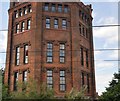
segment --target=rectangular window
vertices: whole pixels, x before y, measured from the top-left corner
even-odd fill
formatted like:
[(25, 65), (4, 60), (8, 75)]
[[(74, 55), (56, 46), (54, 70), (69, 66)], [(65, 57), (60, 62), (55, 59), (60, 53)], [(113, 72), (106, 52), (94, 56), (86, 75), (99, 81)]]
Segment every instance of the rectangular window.
[(56, 11), (56, 7), (55, 4), (52, 4), (51, 11), (54, 12)]
[(67, 21), (66, 20), (62, 20), (62, 29), (66, 29), (67, 27)]
[(60, 59), (60, 63), (64, 63), (65, 61), (65, 44), (60, 44), (60, 51), (59, 55)]
[(89, 64), (88, 59), (88, 50), (86, 50), (86, 66), (88, 67)]
[(32, 12), (32, 8), (30, 4), (28, 7), (28, 12), (31, 13)]
[(20, 63), (20, 47), (16, 47), (16, 53), (15, 64), (18, 66)]
[(81, 17), (82, 13), (80, 9), (79, 13), (79, 17)]
[(23, 82), (26, 83), (27, 81), (27, 71), (23, 71)]
[(23, 14), (22, 9), (19, 9), (19, 16), (21, 17)]
[(24, 48), (24, 63), (27, 64), (28, 62), (28, 45), (25, 45)]
[(80, 35), (82, 31), (81, 30), (81, 25), (79, 23), (79, 27)]
[(86, 27), (86, 38), (88, 38), (88, 29)]
[(83, 32), (83, 36), (85, 36), (85, 28), (83, 26), (82, 30)]
[(24, 32), (25, 30), (25, 22), (22, 22), (21, 25), (21, 32)]
[(81, 65), (83, 66), (84, 65), (84, 61), (83, 52), (83, 48), (80, 48), (80, 53)]
[(65, 75), (65, 70), (60, 70), (60, 91), (65, 91), (66, 90), (66, 86)]
[(54, 28), (58, 29), (58, 19), (54, 19)]
[(87, 73), (87, 91), (89, 94), (90, 90), (90, 86), (89, 79), (89, 75)]
[(48, 11), (49, 9), (49, 3), (45, 3), (44, 7), (44, 11)]
[(52, 89), (53, 87), (53, 71), (51, 70), (47, 70), (47, 88)]
[(27, 20), (27, 29), (28, 31), (31, 27), (31, 20), (29, 20), (31, 19)]
[(19, 15), (17, 10), (16, 12), (15, 10), (15, 18), (18, 18), (18, 14)]
[(68, 13), (68, 6), (66, 4), (64, 7), (64, 12), (67, 13)]
[(46, 18), (46, 28), (50, 28), (50, 18)]
[(58, 6), (58, 12), (62, 12), (62, 5), (60, 3)]
[(81, 87), (85, 86), (84, 85), (84, 73), (82, 71), (81, 76)]
[(19, 30), (19, 24), (16, 24), (16, 31), (14, 32), (19, 33), (20, 28)]
[(23, 13), (26, 14), (27, 14), (27, 8), (25, 6), (23, 9)]
[(17, 91), (17, 87), (18, 79), (18, 72), (15, 72), (14, 75), (14, 91)]
[(52, 43), (48, 43), (47, 46), (47, 61), (48, 63), (52, 63), (53, 57), (53, 48)]
[(84, 21), (84, 13), (82, 13), (82, 18)]

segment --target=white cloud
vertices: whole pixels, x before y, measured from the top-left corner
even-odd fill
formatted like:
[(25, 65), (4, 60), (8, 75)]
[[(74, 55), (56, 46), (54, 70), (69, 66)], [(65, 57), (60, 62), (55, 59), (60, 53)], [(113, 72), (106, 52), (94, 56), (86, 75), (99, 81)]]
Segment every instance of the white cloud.
[(116, 18), (112, 17), (103, 17), (100, 19), (95, 23), (100, 24), (102, 25), (105, 24), (107, 25), (108, 24), (117, 24), (118, 22)]
[(101, 72), (102, 71), (108, 70), (114, 68), (114, 63), (112, 62), (104, 62), (106, 61), (102, 62), (103, 61), (99, 62), (95, 62), (95, 66), (97, 70)]
[(102, 54), (102, 51), (94, 51), (95, 56), (98, 56)]
[(97, 84), (96, 86), (97, 90), (98, 93), (99, 91), (99, 95), (103, 94), (101, 93), (105, 91), (105, 87), (108, 87), (109, 82), (112, 80), (113, 74), (109, 74), (107, 73), (103, 75), (102, 73), (98, 75), (96, 75), (96, 80)]
[(0, 32), (0, 45), (1, 49), (0, 47), (0, 53), (2, 51), (6, 51), (7, 45), (7, 38), (8, 32), (7, 31), (4, 31)]
[(118, 50), (114, 50), (114, 52), (113, 50), (109, 56), (110, 58), (114, 59), (118, 59)]
[[(104, 48), (112, 44), (113, 46), (113, 44), (117, 44), (118, 42), (118, 27), (114, 26), (116, 27), (104, 27), (94, 28), (93, 30), (93, 34), (95, 38), (101, 38), (101, 40), (105, 40), (104, 47)], [(102, 18), (96, 23), (99, 25), (104, 25), (117, 24), (117, 20), (113, 17), (107, 17), (109, 18), (105, 17), (107, 18)]]

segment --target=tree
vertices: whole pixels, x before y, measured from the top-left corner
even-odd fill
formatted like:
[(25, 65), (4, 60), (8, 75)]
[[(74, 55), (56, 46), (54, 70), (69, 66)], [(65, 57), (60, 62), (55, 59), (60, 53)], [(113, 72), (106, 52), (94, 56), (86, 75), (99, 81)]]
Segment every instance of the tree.
[(6, 85), (4, 85), (4, 71), (5, 71), (2, 67), (0, 70), (0, 98), (7, 100), (5, 99), (11, 99), (11, 97), (8, 92), (8, 86)]
[(114, 79), (109, 83), (109, 87), (106, 87), (106, 92), (103, 92), (103, 93), (100, 98), (104, 100), (105, 101), (120, 101), (120, 73), (117, 74), (116, 72), (114, 75)]
[(42, 83), (40, 88), (39, 89), (37, 83), (32, 79), (30, 79), (28, 84), (27, 82), (25, 83), (19, 83), (17, 84), (18, 88), (23, 88), (21, 90), (23, 91), (16, 91), (11, 93), (12, 99), (53, 99), (54, 97), (54, 91), (51, 89), (47, 89), (45, 85), (43, 84)]
[(72, 90), (68, 93), (66, 93), (65, 98), (67, 99), (76, 100), (76, 99), (80, 101), (84, 101), (85, 97), (85, 95), (84, 95), (87, 88), (87, 86), (83, 86), (80, 91), (78, 91), (74, 88), (72, 88)]

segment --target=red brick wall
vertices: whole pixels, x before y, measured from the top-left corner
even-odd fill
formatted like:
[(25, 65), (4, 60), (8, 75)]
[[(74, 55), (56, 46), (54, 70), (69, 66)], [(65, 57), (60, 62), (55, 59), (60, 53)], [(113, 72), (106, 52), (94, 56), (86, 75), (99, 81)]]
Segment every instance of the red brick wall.
[[(13, 14), (14, 16), (14, 11), (24, 7), (28, 5), (30, 3), (17, 4), (14, 8), (12, 4), (11, 3), (11, 7), (9, 10), (9, 23), (8, 42), (7, 51), (8, 51), (7, 55), (5, 77), (5, 83), (8, 84), (8, 74), (10, 71), (10, 84), (9, 86), (11, 91), (13, 90), (14, 74), (15, 71), (20, 71), (28, 70), (30, 71), (29, 76), (36, 80), (37, 80), (38, 84), (45, 83), (46, 85), (46, 70), (50, 68), (54, 69), (53, 70), (54, 90), (57, 96), (62, 96), (66, 93), (64, 92), (60, 92), (59, 89), (59, 71), (63, 68), (66, 72), (66, 91), (68, 92), (74, 87), (78, 90), (80, 90), (81, 86), (81, 71), (85, 73), (90, 75), (90, 93), (85, 95), (87, 95), (94, 96), (96, 92), (95, 87), (95, 77), (91, 78), (91, 74), (95, 74), (93, 69), (91, 69), (95, 67), (91, 65), (91, 55), (93, 58), (93, 54), (89, 51), (89, 66), (87, 69), (86, 64), (86, 60), (85, 49), (93, 50), (92, 34), (92, 31), (90, 27), (89, 30), (89, 38), (87, 39), (80, 35), (79, 26), (79, 22), (83, 24), (86, 27), (90, 26), (80, 19), (79, 14), (79, 10), (82, 10), (81, 9), (86, 13), (90, 20), (89, 23), (92, 24), (91, 9), (87, 6), (81, 3), (64, 3), (66, 4), (70, 7), (70, 11), (67, 13), (59, 13), (45, 12), (43, 11), (43, 7), (44, 3), (31, 2), (32, 8), (32, 13), (30, 13), (24, 16), (17, 19), (12, 19)], [(31, 19), (31, 29), (24, 32), (17, 34), (16, 33), (11, 31), (12, 27), (13, 26), (15, 30), (15, 25), (18, 21), (20, 23), (24, 20), (26, 24), (27, 19)], [(49, 42), (50, 40), (53, 44), (53, 62), (52, 64), (46, 63), (46, 58), (47, 42)], [(65, 42), (65, 52), (66, 50), (65, 59), (65, 63), (60, 65), (59, 60), (59, 45), (61, 42)], [(29, 63), (25, 65), (23, 62), (23, 57), (24, 47), (23, 47), (25, 43), (29, 43)], [(15, 66), (15, 48), (18, 44), (20, 47), (20, 64), (19, 66)], [(84, 67), (81, 66), (80, 59), (80, 51), (79, 51), (81, 46), (84, 47)], [(47, 16), (49, 16), (51, 20), (51, 28), (46, 30), (45, 25), (45, 20)], [(58, 29), (54, 29), (54, 18), (58, 18), (59, 20), (58, 25), (59, 23), (59, 27)], [(65, 30), (62, 29), (62, 19), (66, 19), (67, 21), (67, 29)], [(22, 77), (20, 73), (19, 79), (20, 81)], [(86, 79), (86, 75), (85, 78), (85, 84), (87, 83)], [(78, 50), (76, 51), (70, 51), (72, 50)], [(93, 79), (94, 83), (91, 83)], [(10, 60), (10, 55), (11, 54), (11, 58)], [(10, 49), (11, 49), (11, 53), (10, 53)], [(27, 28), (27, 24), (26, 27), (24, 28)], [(90, 10), (85, 10), (88, 9)], [(12, 36), (12, 41), (11, 39)], [(11, 48), (10, 47), (11, 44)]]

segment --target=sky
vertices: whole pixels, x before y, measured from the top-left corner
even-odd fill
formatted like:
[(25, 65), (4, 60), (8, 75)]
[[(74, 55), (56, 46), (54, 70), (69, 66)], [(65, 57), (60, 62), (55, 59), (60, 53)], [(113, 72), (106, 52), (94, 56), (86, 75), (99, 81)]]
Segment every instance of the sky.
[[(118, 61), (102, 61), (105, 60), (118, 60), (118, 51), (116, 50), (111, 50), (107, 51), (103, 50), (96, 50), (99, 49), (117, 49), (118, 47), (118, 27), (99, 27), (95, 28), (93, 27), (94, 48), (95, 49), (94, 53), (95, 59), (95, 67), (96, 85), (96, 90), (100, 96), (101, 94), (101, 93), (105, 91), (105, 87), (108, 87), (109, 81), (111, 81), (115, 72), (118, 72)], [(113, 0), (106, 0), (106, 2), (105, 2), (101, 0), (80, 0), (82, 1), (86, 4), (92, 4), (93, 11), (92, 16), (93, 14), (93, 26), (105, 25), (116, 24), (118, 24), (118, 0), (114, 0), (114, 3)], [(0, 1), (0, 15), (1, 13), (0, 20), (0, 30), (3, 29), (8, 29), (8, 14), (9, 4), (8, 0)], [(0, 68), (5, 67), (6, 55), (4, 52), (6, 52), (7, 42), (7, 31), (0, 31)], [(92, 2), (89, 2), (90, 1)]]

